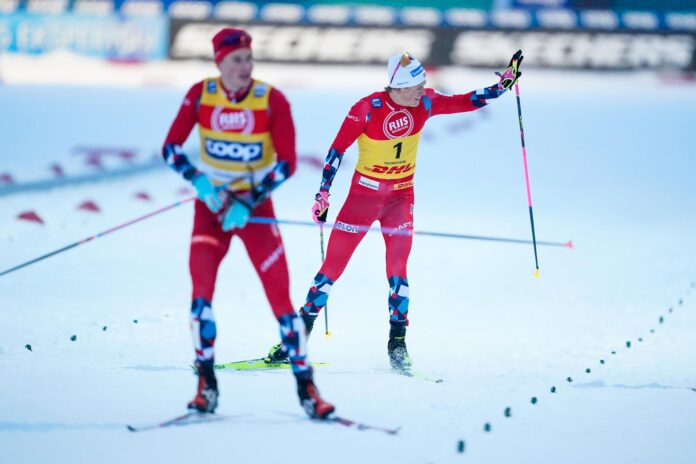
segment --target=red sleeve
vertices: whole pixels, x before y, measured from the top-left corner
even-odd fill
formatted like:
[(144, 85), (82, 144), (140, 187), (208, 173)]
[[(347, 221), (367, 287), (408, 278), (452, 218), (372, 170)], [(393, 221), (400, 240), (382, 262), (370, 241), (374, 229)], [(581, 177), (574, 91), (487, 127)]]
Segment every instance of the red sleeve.
[(172, 124), (165, 140), (164, 145), (173, 144), (183, 145), (197, 122), (198, 103), (202, 93), (202, 82), (198, 82), (191, 87), (187, 93), (181, 105), (178, 113)]
[(271, 138), (277, 154), (277, 160), (287, 162), (289, 169), (288, 177), (295, 172), (297, 162), (296, 147), (296, 138), (294, 125), (292, 117), (290, 105), (285, 96), (278, 90), (272, 87), (269, 97), (270, 119), (270, 126)]
[(368, 121), (368, 117), (370, 110), (370, 105), (367, 99), (361, 99), (352, 107), (344, 120), (334, 141), (330, 147), (343, 154), (365, 130)]
[(433, 89), (426, 89), (425, 94), (431, 99), (431, 115), (448, 114), (472, 111), (480, 109), (474, 105), (471, 99), (473, 92), (470, 92), (466, 94), (448, 95), (444, 95), (437, 92)]

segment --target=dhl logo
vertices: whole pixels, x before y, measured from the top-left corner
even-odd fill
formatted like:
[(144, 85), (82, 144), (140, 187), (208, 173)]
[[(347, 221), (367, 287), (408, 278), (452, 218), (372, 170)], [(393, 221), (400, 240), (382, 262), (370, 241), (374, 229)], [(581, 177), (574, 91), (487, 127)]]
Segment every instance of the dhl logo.
[(398, 166), (385, 166), (379, 165), (365, 166), (365, 169), (368, 171), (379, 174), (400, 174), (408, 172), (414, 169), (411, 163), (407, 163), (409, 164)]

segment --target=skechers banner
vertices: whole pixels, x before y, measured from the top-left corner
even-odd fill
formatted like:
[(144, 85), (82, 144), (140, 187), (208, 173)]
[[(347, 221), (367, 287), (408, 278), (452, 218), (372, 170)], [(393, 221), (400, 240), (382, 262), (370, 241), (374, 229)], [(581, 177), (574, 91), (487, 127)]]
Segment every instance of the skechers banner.
[[(624, 70), (637, 69), (696, 70), (696, 36), (692, 33), (671, 33), (648, 31), (629, 33), (625, 31), (594, 31), (585, 29), (551, 30), (460, 28), (379, 27), (247, 24), (234, 24), (247, 29), (254, 38), (254, 54), (257, 60), (273, 62), (357, 64), (377, 63), (382, 64), (389, 55), (407, 50), (427, 64), (436, 66), (455, 65), (496, 68), (507, 65), (511, 53), (520, 48), (525, 51), (525, 66), (545, 68)], [(226, 22), (207, 21), (199, 22), (172, 19), (170, 35), (170, 57), (176, 59), (212, 59), (211, 38)]]
[(451, 63), (456, 65), (479, 66), (498, 66), (508, 58), (511, 49), (523, 49), (525, 54), (525, 66), (557, 68), (623, 69), (689, 69), (694, 63), (694, 53), (696, 49), (696, 36), (687, 34), (677, 34), (669, 35), (645, 33), (638, 34), (575, 32), (540, 32), (464, 31), (456, 35), (450, 56)]
[[(423, 61), (429, 60), (435, 37), (435, 32), (424, 28), (397, 29), (392, 28), (331, 27), (287, 25), (236, 24), (232, 26), (245, 28), (253, 38), (254, 58), (260, 61), (290, 62), (341, 63), (382, 63), (386, 56), (407, 50)], [(171, 36), (170, 57), (177, 59), (189, 59), (193, 58), (212, 59), (211, 38), (227, 22), (190, 22), (173, 19), (171, 23)]]
[(41, 15), (16, 13), (11, 15), (0, 15), (0, 51), (38, 54), (58, 50), (67, 50), (86, 55), (108, 58), (145, 60), (166, 58), (168, 41), (167, 16), (140, 18), (123, 18), (118, 15), (100, 16), (74, 15)]

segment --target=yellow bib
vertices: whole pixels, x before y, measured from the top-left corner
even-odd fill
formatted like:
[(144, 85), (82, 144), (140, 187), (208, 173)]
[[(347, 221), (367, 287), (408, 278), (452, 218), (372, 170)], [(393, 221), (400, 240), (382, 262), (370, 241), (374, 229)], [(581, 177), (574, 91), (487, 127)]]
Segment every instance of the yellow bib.
[(271, 86), (259, 81), (253, 81), (248, 95), (240, 102), (233, 103), (228, 100), (219, 78), (211, 78), (203, 81), (203, 88), (198, 113), (201, 159), (204, 171), (219, 185), (234, 182), (233, 190), (241, 190), (250, 188), (248, 180), (252, 172), (254, 182), (258, 182), (276, 165), (276, 155), (270, 134), (269, 107), (269, 97)]
[(415, 169), (417, 150), (421, 132), (402, 138), (382, 140), (374, 140), (363, 133), (357, 138), (359, 153), (356, 170), (361, 173), (373, 177), (385, 179), (399, 179), (412, 175)]

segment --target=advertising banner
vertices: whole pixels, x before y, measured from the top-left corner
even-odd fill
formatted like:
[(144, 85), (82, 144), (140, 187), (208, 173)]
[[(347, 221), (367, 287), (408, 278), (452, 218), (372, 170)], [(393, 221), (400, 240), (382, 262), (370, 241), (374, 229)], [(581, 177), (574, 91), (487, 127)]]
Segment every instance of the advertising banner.
[(176, 59), (188, 59), (193, 58), (212, 59), (211, 37), (224, 26), (243, 27), (253, 36), (254, 57), (261, 61), (351, 64), (382, 63), (386, 56), (406, 49), (425, 62), (429, 59), (436, 35), (430, 28), (350, 27), (336, 26), (245, 24), (214, 21), (197, 22), (172, 20), (170, 35), (170, 57)]
[(637, 69), (682, 70), (695, 70), (696, 36), (692, 33), (672, 33), (645, 31), (629, 33), (623, 30), (609, 31), (593, 31), (585, 29), (555, 30), (524, 29), (384, 27), (293, 25), (258, 23), (232, 23), (219, 21), (185, 21), (176, 19), (171, 22), (169, 56), (174, 59), (212, 59), (211, 38), (222, 26), (236, 26), (246, 28), (253, 37), (255, 57), (261, 61), (298, 63), (355, 64), (382, 63), (391, 54), (406, 50), (428, 65), (458, 65), (476, 67), (498, 67), (507, 64), (512, 53), (521, 48), (525, 53), (525, 66), (565, 69), (626, 70)]
[(39, 54), (59, 50), (66, 50), (85, 55), (115, 59), (131, 59), (142, 60), (167, 58), (168, 45), (168, 20), (166, 16), (142, 18), (123, 18), (116, 14), (104, 17), (74, 14), (56, 15), (41, 15), (17, 13), (0, 17), (0, 51), (33, 54)]

